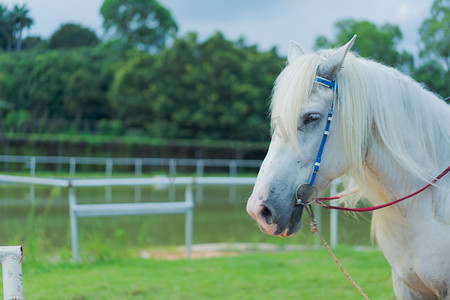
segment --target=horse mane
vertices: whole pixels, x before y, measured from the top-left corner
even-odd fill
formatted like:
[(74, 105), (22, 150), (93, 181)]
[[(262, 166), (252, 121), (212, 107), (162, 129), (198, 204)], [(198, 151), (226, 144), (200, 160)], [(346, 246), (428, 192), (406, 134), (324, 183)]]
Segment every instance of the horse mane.
[[(346, 206), (355, 206), (360, 199), (364, 198), (374, 205), (385, 203), (392, 200), (373, 172), (369, 168), (366, 160), (367, 150), (375, 141), (382, 144), (384, 148), (403, 171), (421, 182), (430, 182), (442, 166), (437, 165), (438, 141), (450, 143), (450, 122), (448, 106), (435, 95), (407, 76), (394, 69), (364, 58), (348, 53), (342, 68), (336, 76), (339, 98), (336, 109), (337, 115), (341, 120), (341, 127), (346, 158), (350, 165), (349, 172), (360, 193), (350, 199), (343, 199)], [(318, 53), (304, 55), (286, 67), (276, 80), (271, 104), (272, 130), (288, 137), (288, 141), (301, 151), (297, 141), (297, 129), (302, 105), (310, 96), (316, 81), (317, 69), (322, 61), (335, 50), (323, 50)], [(399, 210), (395, 206), (376, 215), (393, 217), (402, 220)], [(280, 128), (280, 122), (273, 121), (280, 119), (284, 128)], [(377, 222), (374, 214), (372, 225)]]

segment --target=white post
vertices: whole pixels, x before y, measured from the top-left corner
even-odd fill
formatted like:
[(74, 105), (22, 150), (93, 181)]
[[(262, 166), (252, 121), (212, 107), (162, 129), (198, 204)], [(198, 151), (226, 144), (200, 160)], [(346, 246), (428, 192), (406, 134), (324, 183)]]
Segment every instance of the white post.
[(79, 261), (78, 246), (77, 220), (75, 209), (77, 204), (76, 203), (76, 198), (75, 191), (74, 187), (70, 186), (69, 189), (69, 198), (70, 220), (71, 238), (72, 256), (74, 261), (77, 262)]
[[(170, 159), (169, 164), (169, 178), (170, 182), (173, 182), (175, 180), (176, 176), (176, 162), (174, 159)], [(175, 201), (176, 199), (176, 186), (172, 184), (169, 187), (169, 201)]]
[(70, 169), (69, 167), (70, 173), (70, 177), (74, 177), (75, 176), (76, 168), (76, 160), (73, 156), (71, 159), (70, 157)]
[[(337, 213), (338, 211), (334, 209), (333, 209), (331, 210), (330, 211), (330, 244), (331, 248), (335, 248), (337, 247), (338, 239), (338, 217)], [(332, 197), (336, 195), (337, 193), (337, 187), (339, 183), (340, 182), (336, 180), (331, 183), (330, 192), (330, 196)], [(336, 200), (332, 200), (331, 202), (330, 200), (330, 205), (337, 205), (337, 201)]]
[(22, 270), (22, 266), (23, 254), (21, 246), (2, 246), (0, 249), (0, 261), (2, 265), (3, 283), (3, 291), (4, 299), (10, 300), (12, 299), (19, 300), (23, 300)]
[(198, 177), (202, 177), (204, 174), (204, 165), (205, 165), (203, 160), (201, 159), (197, 159), (196, 164), (196, 176)]
[(36, 159), (35, 157), (31, 157), (30, 162), (30, 176), (34, 177), (35, 175), (36, 163)]
[[(33, 156), (30, 160), (30, 176), (35, 177), (36, 162), (36, 158), (34, 157)], [(30, 186), (30, 203), (33, 204), (35, 203), (35, 187), (32, 183)]]
[[(186, 212), (185, 223), (185, 237), (186, 251), (186, 255), (187, 259), (191, 259), (191, 249), (193, 237), (193, 209), (191, 208)], [(193, 203), (193, 200), (192, 185), (187, 185), (186, 188), (185, 195), (185, 199), (186, 203), (191, 204)]]
[[(196, 176), (198, 177), (202, 177), (204, 174), (204, 162), (202, 159), (198, 159), (197, 161), (196, 172)], [(203, 185), (199, 184), (197, 184), (196, 187), (196, 199), (197, 203), (201, 203), (203, 199)]]
[(237, 164), (236, 160), (232, 160), (229, 164), (229, 176), (231, 177), (235, 177), (237, 174)]
[[(237, 164), (236, 160), (234, 160), (229, 163), (229, 176), (232, 177), (236, 177), (237, 173)], [(229, 202), (233, 202), (237, 197), (237, 190), (236, 185), (230, 185), (229, 190)]]
[[(106, 160), (105, 177), (106, 177), (110, 178), (112, 175), (113, 164), (113, 160), (112, 159), (108, 159)], [(106, 186), (105, 189), (105, 201), (109, 203), (112, 202), (112, 193), (111, 186)]]
[[(141, 177), (142, 175), (142, 160), (140, 159), (136, 159), (135, 162), (135, 177)], [(142, 197), (142, 193), (141, 186), (135, 186), (134, 197), (134, 201), (137, 202), (141, 202)]]

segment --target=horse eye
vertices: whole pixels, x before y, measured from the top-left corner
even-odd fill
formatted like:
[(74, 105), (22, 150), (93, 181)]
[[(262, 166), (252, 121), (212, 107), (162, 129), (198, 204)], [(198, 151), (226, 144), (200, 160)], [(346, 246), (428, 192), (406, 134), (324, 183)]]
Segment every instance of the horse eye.
[(306, 125), (311, 123), (319, 119), (320, 119), (321, 116), (320, 113), (307, 113), (309, 114), (305, 114), (302, 120), (303, 124)]

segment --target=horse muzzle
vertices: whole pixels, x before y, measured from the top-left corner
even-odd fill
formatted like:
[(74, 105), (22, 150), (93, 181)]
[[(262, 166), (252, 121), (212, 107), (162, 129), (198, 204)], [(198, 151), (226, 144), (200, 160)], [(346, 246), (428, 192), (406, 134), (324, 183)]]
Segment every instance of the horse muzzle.
[(287, 201), (282, 201), (281, 195), (269, 195), (268, 199), (261, 201), (255, 208), (248, 205), (247, 210), (251, 217), (257, 221), (260, 228), (264, 233), (274, 236), (279, 236), (283, 237), (292, 236), (300, 230), (302, 225), (302, 217), (304, 208), (309, 206), (314, 200), (317, 195), (317, 190), (312, 185), (304, 184), (298, 187), (294, 196)]

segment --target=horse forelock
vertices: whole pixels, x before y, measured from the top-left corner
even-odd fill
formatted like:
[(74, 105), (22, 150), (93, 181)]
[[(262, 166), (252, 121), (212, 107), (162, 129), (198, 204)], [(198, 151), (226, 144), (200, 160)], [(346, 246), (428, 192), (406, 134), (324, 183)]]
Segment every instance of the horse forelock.
[(272, 132), (279, 137), (285, 142), (295, 147), (301, 154), (301, 150), (298, 144), (297, 137), (297, 130), (299, 123), (300, 113), (303, 106), (309, 98), (314, 87), (317, 69), (323, 59), (318, 54), (308, 54), (302, 56), (295, 61), (286, 66), (275, 81), (270, 108)]

